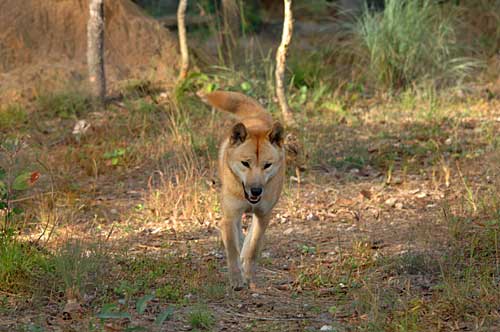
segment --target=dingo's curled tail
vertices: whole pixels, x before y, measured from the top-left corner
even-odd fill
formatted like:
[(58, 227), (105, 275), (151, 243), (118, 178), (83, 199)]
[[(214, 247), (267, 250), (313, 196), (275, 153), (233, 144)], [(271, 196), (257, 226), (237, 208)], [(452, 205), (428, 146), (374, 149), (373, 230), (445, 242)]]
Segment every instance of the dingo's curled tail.
[(262, 105), (252, 98), (238, 92), (222, 91), (216, 91), (209, 93), (198, 91), (197, 94), (200, 99), (206, 103), (220, 110), (234, 114), (240, 121), (249, 118), (261, 118), (268, 121), (272, 121), (271, 115), (264, 109)]

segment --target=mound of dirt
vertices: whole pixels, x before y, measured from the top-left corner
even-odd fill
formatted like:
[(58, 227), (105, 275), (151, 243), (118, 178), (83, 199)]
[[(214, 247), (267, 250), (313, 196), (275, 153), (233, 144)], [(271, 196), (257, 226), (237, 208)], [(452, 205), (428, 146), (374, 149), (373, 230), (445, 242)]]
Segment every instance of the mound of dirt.
[[(20, 92), (28, 97), (45, 89), (56, 89), (71, 84), (80, 85), (86, 82), (87, 73), (86, 58), (88, 7), (89, 0), (2, 0), (0, 4), (0, 96)], [(176, 37), (153, 19), (147, 16), (134, 4), (129, 0), (105, 1), (105, 53), (106, 75), (110, 83), (125, 79), (149, 79), (155, 81), (170, 81), (177, 70), (178, 56)]]

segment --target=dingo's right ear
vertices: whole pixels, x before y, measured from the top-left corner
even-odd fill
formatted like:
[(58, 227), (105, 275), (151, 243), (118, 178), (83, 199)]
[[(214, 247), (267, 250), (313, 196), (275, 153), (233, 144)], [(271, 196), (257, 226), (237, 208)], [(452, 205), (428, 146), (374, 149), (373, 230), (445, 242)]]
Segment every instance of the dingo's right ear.
[(233, 126), (231, 133), (230, 141), (231, 145), (238, 145), (242, 143), (246, 140), (247, 135), (247, 131), (246, 128), (243, 123), (240, 122)]

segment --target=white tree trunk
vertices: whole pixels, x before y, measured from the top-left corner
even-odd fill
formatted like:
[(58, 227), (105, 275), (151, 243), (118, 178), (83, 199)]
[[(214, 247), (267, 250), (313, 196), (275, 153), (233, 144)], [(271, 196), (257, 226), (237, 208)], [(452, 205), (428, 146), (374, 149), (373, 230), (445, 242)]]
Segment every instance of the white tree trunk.
[(187, 7), (187, 0), (180, 0), (179, 3), (177, 12), (178, 28), (179, 41), (180, 45), (181, 59), (181, 64), (180, 68), (179, 79), (183, 79), (186, 78), (189, 68), (189, 55), (188, 50), (186, 30), (185, 19), (185, 15)]
[(89, 78), (92, 94), (104, 105), (106, 94), (106, 82), (104, 66), (104, 9), (103, 0), (90, 0), (89, 8), (90, 14), (87, 29), (87, 55)]
[(284, 0), (284, 20), (281, 44), (278, 49), (276, 55), (276, 69), (275, 73), (276, 87), (276, 93), (279, 105), (281, 109), (284, 121), (287, 126), (291, 126), (295, 125), (291, 109), (287, 101), (284, 82), (285, 78), (286, 60), (289, 45), (291, 41), (293, 30), (293, 23), (292, 0)]

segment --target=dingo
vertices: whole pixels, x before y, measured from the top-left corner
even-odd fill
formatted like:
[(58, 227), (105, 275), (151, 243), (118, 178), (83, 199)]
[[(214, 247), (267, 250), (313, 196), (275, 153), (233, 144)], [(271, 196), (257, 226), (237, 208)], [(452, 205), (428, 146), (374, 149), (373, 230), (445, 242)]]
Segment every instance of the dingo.
[[(285, 175), (285, 152), (283, 144), (284, 136), (283, 126), (278, 122), (273, 122), (271, 115), (255, 100), (240, 93), (232, 92), (216, 91), (208, 94), (198, 93), (199, 97), (206, 103), (218, 109), (234, 114), (239, 122), (232, 127), (227, 138), (222, 143), (219, 152), (219, 174), (222, 184), (221, 202), (223, 217), (220, 229), (226, 252), (231, 283), (235, 290), (241, 290), (246, 284), (253, 288), (255, 287), (256, 260), (263, 243), (263, 236), (271, 217), (271, 211), (277, 202), (281, 193)], [(241, 227), (241, 219), (244, 212), (253, 213), (253, 221), (245, 239)]]

